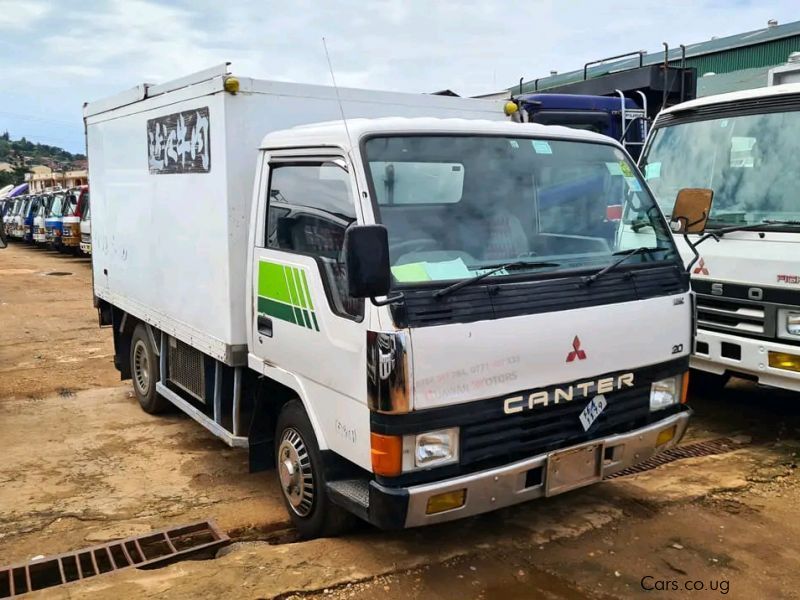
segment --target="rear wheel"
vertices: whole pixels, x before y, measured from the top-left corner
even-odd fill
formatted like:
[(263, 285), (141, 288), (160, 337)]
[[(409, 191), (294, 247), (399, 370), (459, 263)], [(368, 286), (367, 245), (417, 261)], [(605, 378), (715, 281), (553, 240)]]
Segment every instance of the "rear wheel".
[(130, 361), (134, 392), (142, 409), (149, 414), (157, 414), (165, 411), (169, 406), (169, 402), (156, 392), (156, 383), (159, 379), (159, 364), (146, 330), (144, 324), (140, 324), (135, 327), (131, 340)]
[(354, 525), (355, 517), (329, 500), (320, 451), (310, 422), (300, 400), (292, 400), (283, 407), (278, 418), (275, 440), (276, 469), (284, 503), (294, 525), (303, 538), (330, 537), (344, 533)]

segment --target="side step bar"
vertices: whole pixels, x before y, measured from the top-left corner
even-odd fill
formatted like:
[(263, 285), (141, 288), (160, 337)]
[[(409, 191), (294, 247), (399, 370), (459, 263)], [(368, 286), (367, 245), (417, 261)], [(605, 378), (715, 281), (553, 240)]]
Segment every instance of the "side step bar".
[(245, 448), (249, 447), (248, 437), (239, 435), (239, 427), (241, 403), (241, 367), (236, 367), (234, 374), (234, 389), (232, 409), (233, 433), (222, 425), (222, 392), (220, 382), (220, 364), (216, 362), (216, 370), (213, 405), (214, 418), (209, 417), (200, 410), (184, 399), (166, 386), (168, 369), (167, 360), (167, 353), (168, 334), (160, 331), (160, 343), (159, 364), (160, 380), (156, 384), (156, 392), (165, 398), (231, 447)]

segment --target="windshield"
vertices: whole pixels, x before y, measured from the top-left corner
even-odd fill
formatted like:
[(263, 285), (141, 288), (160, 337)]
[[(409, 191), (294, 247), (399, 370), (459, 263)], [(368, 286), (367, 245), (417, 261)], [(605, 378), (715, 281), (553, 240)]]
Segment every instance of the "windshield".
[(656, 129), (648, 151), (642, 163), (649, 184), (664, 212), (670, 214), (679, 190), (683, 188), (710, 188), (715, 192), (708, 228), (754, 224), (767, 220), (800, 220), (800, 198), (798, 194), (798, 178), (792, 162), (800, 132), (800, 112), (784, 112), (767, 114), (735, 116), (673, 125)]
[(77, 192), (73, 193), (72, 192), (67, 194), (63, 203), (62, 210), (63, 216), (75, 216), (78, 204), (78, 199)]
[(50, 207), (48, 217), (62, 217), (62, 209), (64, 198), (64, 194), (58, 194), (53, 197), (52, 203)]
[[(380, 220), (388, 228), (392, 273), (399, 283), (467, 278), (506, 263), (531, 262), (528, 271), (539, 273), (570, 269), (600, 269), (619, 259), (614, 253), (638, 247), (663, 248), (667, 251), (631, 256), (630, 264), (676, 259), (677, 255), (663, 219), (625, 154), (612, 145), (556, 140), (483, 136), (415, 136), (411, 137), (373, 137), (365, 143), (365, 161)], [(499, 271), (491, 277), (501, 277), (527, 270), (516, 263), (513, 269)], [(623, 234), (632, 221), (638, 222), (635, 235)]]

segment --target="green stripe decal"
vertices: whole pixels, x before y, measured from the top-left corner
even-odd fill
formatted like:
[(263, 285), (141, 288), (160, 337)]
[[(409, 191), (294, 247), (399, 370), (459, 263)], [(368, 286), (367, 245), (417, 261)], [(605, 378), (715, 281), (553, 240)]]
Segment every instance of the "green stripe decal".
[(265, 314), (276, 318), (312, 330), (320, 331), (319, 326), (315, 313), (313, 303), (309, 290), (305, 269), (266, 261), (259, 261), (257, 289), (258, 293), (257, 307), (260, 314)]
[(309, 307), (313, 312), (314, 308), (313, 303), (310, 295), (307, 281), (305, 271), (301, 271), (302, 281), (304, 291), (309, 303)]
[(297, 324), (293, 307), (267, 298), (259, 297), (258, 304), (258, 312), (295, 324)]

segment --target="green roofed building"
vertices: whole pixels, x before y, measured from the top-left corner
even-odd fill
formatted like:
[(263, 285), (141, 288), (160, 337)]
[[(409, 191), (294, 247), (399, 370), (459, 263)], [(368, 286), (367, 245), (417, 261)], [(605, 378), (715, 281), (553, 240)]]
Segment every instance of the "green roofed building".
[[(543, 77), (522, 83), (522, 93), (543, 92), (576, 93), (588, 93), (580, 89), (584, 81), (598, 78), (641, 66), (649, 66), (662, 65), (666, 59), (672, 68), (684, 66), (697, 72), (696, 95), (701, 96), (759, 87), (767, 85), (767, 74), (770, 68), (786, 63), (791, 52), (800, 52), (800, 21), (780, 25), (771, 20), (765, 28), (739, 34), (671, 48), (665, 57), (664, 51), (639, 54), (633, 51), (630, 58), (592, 64), (574, 71)], [(519, 93), (520, 85), (508, 89), (513, 93)]]

